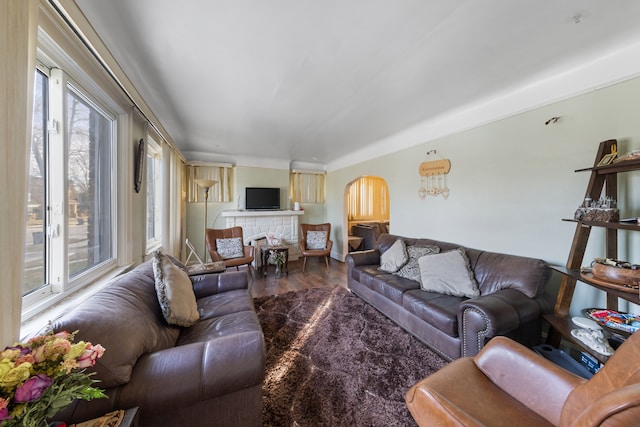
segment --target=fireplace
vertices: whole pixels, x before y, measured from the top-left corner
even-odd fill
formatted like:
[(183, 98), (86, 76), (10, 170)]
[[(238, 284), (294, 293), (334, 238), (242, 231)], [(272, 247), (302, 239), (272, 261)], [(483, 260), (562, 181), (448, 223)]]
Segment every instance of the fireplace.
[(281, 244), (289, 247), (289, 260), (297, 260), (300, 255), (298, 244), (299, 222), (299, 217), (305, 211), (285, 210), (277, 211), (225, 211), (220, 215), (226, 219), (225, 228), (240, 226), (243, 228), (244, 243), (253, 245), (255, 248), (254, 267), (259, 267), (260, 250), (260, 246), (266, 244), (266, 238), (267, 233), (272, 233), (276, 238), (280, 239)]

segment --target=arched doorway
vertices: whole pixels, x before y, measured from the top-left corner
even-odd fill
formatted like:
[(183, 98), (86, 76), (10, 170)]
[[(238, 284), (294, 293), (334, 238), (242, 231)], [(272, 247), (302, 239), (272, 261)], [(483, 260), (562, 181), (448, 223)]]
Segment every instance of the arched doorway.
[(378, 176), (361, 176), (346, 185), (344, 194), (343, 231), (343, 253), (345, 257), (349, 251), (370, 249), (380, 233), (389, 231), (390, 211), (390, 196), (386, 181)]

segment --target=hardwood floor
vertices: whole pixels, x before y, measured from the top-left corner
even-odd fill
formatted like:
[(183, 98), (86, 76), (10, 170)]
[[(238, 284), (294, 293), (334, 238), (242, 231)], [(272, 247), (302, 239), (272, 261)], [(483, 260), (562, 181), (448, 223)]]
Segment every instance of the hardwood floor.
[(251, 294), (256, 297), (279, 294), (294, 291), (336, 284), (347, 288), (347, 271), (345, 263), (332, 259), (330, 261), (328, 271), (323, 258), (311, 258), (307, 261), (307, 265), (304, 274), (302, 271), (302, 259), (289, 262), (289, 272), (287, 276), (284, 272), (280, 278), (275, 278), (274, 266), (270, 266), (266, 277), (260, 274), (260, 270), (253, 270), (253, 280), (250, 284)]

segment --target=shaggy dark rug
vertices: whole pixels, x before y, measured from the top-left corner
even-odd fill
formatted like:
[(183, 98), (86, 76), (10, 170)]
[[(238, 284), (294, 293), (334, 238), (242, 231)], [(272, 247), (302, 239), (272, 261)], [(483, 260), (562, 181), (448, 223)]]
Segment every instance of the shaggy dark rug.
[(265, 381), (263, 387), (263, 426), (411, 426), (415, 424), (404, 404), (404, 395), (411, 386), (424, 377), (444, 366), (446, 362), (372, 307), (342, 287), (330, 286), (272, 296), (255, 298), (255, 304), (264, 333), (267, 352)]

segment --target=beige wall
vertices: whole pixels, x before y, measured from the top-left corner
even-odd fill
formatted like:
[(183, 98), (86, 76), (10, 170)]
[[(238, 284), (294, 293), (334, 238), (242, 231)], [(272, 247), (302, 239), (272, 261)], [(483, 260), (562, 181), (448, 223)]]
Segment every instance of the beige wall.
[[(327, 220), (334, 223), (336, 250), (343, 249), (344, 191), (346, 184), (362, 175), (379, 175), (388, 182), (391, 201), (391, 232), (400, 235), (434, 238), (476, 248), (542, 258), (553, 264), (565, 265), (575, 228), (574, 223), (562, 222), (561, 218), (572, 218), (575, 210), (582, 201), (589, 177), (589, 173), (574, 173), (575, 169), (592, 166), (599, 141), (618, 138), (621, 153), (640, 146), (640, 77), (620, 84), (595, 91), (457, 134), (431, 141), (428, 134), (422, 136), (424, 143), (409, 149), (329, 173), (327, 177)], [(431, 197), (421, 200), (416, 196), (419, 185), (418, 164), (426, 160), (426, 152), (432, 149), (451, 160), (451, 170), (448, 176), (449, 198)], [(623, 175), (619, 180), (622, 216), (640, 216), (640, 171)], [(640, 233), (621, 232), (619, 240), (621, 245), (620, 258), (640, 263)], [(603, 306), (605, 302), (602, 294), (585, 285), (578, 285), (573, 313), (579, 308)], [(594, 257), (604, 255), (603, 230), (593, 229), (585, 258), (586, 265)], [(546, 120), (554, 116), (561, 116), (557, 124), (545, 125)], [(625, 310), (626, 302), (619, 306)]]
[(139, 139), (143, 138), (147, 141), (145, 121), (143, 117), (138, 114), (132, 114), (132, 134), (125, 145), (124, 149), (129, 151), (131, 156), (132, 161), (130, 167), (132, 177), (129, 181), (128, 186), (131, 193), (131, 205), (129, 208), (132, 214), (132, 227), (129, 235), (132, 254), (132, 262), (136, 264), (142, 262), (147, 258), (146, 249), (146, 193), (147, 189), (146, 184), (146, 174), (143, 178), (139, 194), (131, 190), (134, 186), (134, 166)]
[[(282, 169), (239, 166), (233, 169), (233, 183), (232, 188), (233, 202), (227, 203), (219, 203), (209, 202), (207, 209), (207, 228), (225, 228), (225, 222), (220, 213), (225, 210), (245, 209), (245, 187), (280, 187), (280, 204), (282, 209), (286, 209), (290, 205), (289, 196), (289, 169)], [(204, 203), (187, 203), (187, 237), (194, 245), (200, 257), (204, 251)], [(299, 217), (299, 222), (324, 222), (324, 204), (310, 204), (302, 206), (305, 213)], [(187, 250), (185, 257), (189, 254)]]

